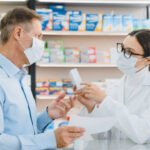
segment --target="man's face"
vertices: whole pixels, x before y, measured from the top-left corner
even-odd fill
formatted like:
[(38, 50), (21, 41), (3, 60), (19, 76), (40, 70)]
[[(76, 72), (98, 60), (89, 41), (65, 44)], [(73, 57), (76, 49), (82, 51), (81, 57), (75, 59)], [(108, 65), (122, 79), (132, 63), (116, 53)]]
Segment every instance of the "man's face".
[(42, 33), (41, 22), (39, 20), (35, 19), (33, 19), (31, 23), (31, 29), (30, 27), (29, 31), (25, 31), (23, 28), (24, 32), (23, 30), (22, 42), (24, 46), (25, 49), (31, 47), (32, 45), (32, 37), (38, 38), (38, 39), (42, 40)]
[(41, 22), (39, 20), (35, 19), (33, 19), (32, 22), (32, 30), (30, 32), (32, 36), (37, 38), (41, 40), (42, 40), (42, 31)]
[(29, 62), (27, 58), (24, 53), (25, 50), (31, 47), (32, 47), (33, 39), (33, 37), (38, 38), (40, 40), (42, 40), (42, 31), (41, 24), (40, 20), (36, 19), (34, 19), (30, 22), (32, 23), (29, 23), (22, 25), (16, 27), (13, 32), (13, 40), (15, 40), (17, 45), (16, 46), (16, 50), (21, 54), (22, 52), (23, 56), (21, 59), (23, 60), (24, 64), (29, 64)]

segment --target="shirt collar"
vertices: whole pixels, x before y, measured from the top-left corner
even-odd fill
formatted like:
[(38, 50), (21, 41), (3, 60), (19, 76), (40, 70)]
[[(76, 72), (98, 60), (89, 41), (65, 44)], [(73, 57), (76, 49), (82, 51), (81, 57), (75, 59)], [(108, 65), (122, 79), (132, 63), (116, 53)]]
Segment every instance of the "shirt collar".
[(27, 75), (27, 72), (25, 68), (21, 68), (19, 72), (15, 75), (19, 80), (23, 79), (24, 76)]
[(25, 71), (22, 69), (20, 69), (11, 62), (11, 61), (1, 54), (0, 55), (0, 65), (7, 74), (10, 78), (11, 77), (15, 75), (22, 70)]

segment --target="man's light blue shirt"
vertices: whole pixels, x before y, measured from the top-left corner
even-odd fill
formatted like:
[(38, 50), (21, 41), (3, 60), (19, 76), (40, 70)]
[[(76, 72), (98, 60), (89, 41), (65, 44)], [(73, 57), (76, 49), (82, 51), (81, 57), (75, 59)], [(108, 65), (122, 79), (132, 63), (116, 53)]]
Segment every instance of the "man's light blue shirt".
[(2, 55), (0, 53), (0, 150), (39, 150), (52, 149), (56, 148), (56, 141), (55, 136), (53, 131), (45, 132), (44, 133), (45, 129), (52, 121), (48, 116), (47, 111), (45, 110), (39, 115), (37, 115), (36, 107), (34, 98), (33, 97), (31, 90), (27, 82), (27, 74), (25, 70), (26, 69), (20, 69), (15, 66), (12, 62)]

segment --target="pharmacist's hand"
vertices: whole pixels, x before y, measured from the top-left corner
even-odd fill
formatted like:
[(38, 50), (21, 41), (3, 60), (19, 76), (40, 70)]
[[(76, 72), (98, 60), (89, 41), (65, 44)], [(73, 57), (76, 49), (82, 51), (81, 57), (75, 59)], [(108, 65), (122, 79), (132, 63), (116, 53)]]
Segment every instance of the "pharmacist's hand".
[(58, 148), (63, 148), (74, 142), (74, 141), (82, 136), (83, 136), (83, 134), (85, 131), (85, 129), (77, 127), (65, 126), (63, 126), (59, 128), (54, 131), (56, 139), (57, 147)]
[(82, 94), (82, 90), (78, 90), (77, 92), (76, 87), (76, 85), (74, 85), (73, 90), (74, 90), (74, 94), (75, 94), (78, 101), (86, 107), (89, 113), (91, 113), (92, 112), (94, 108), (97, 103), (96, 101), (85, 97), (83, 93)]
[(85, 85), (85, 87), (78, 91), (76, 91), (76, 94), (84, 96), (86, 98), (94, 100), (100, 103), (104, 100), (106, 96), (107, 96), (105, 92), (103, 91), (97, 86), (93, 84), (87, 83), (81, 83), (81, 85)]
[(70, 95), (69, 99), (64, 99), (66, 95), (64, 91), (52, 104), (48, 106), (48, 114), (51, 119), (56, 119), (64, 117), (67, 113), (73, 106), (74, 101), (75, 97), (73, 99)]
[(90, 99), (83, 97), (85, 96), (78, 95), (77, 97), (78, 101), (86, 107), (88, 111), (88, 113), (91, 113), (92, 112), (94, 108), (97, 103), (95, 100)]

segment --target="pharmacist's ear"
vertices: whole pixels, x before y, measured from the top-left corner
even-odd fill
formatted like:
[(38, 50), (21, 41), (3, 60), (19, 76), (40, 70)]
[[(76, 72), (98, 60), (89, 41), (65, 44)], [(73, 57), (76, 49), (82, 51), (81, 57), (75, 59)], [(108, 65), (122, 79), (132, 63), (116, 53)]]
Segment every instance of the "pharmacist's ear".
[(13, 31), (12, 34), (13, 38), (17, 41), (19, 41), (23, 36), (23, 30), (20, 26), (16, 26)]

